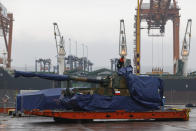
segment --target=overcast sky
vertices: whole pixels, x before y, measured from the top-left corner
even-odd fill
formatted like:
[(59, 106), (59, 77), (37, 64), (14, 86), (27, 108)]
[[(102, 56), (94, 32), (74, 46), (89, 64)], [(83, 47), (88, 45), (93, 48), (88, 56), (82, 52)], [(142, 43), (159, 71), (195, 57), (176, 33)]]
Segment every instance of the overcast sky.
[[(118, 56), (119, 23), (121, 18), (125, 19), (126, 32), (127, 36), (128, 53), (128, 57), (132, 59), (133, 55), (133, 40), (134, 38), (133, 33), (134, 29), (133, 27), (135, 11), (135, 8), (137, 4), (137, 0), (1, 0), (1, 3), (5, 5), (8, 11), (14, 13), (14, 19), (13, 48), (12, 58), (13, 60), (12, 65), (16, 67), (34, 66), (35, 62), (35, 59), (42, 58), (52, 58), (53, 64), (56, 64), (56, 50), (53, 32), (53, 22), (57, 22), (65, 39), (66, 49), (67, 54), (69, 54), (69, 45), (68, 39), (71, 38), (72, 42), (72, 54), (75, 55), (75, 41), (78, 40), (78, 56), (82, 56), (82, 43), (88, 46), (89, 59), (95, 64), (95, 67), (110, 67), (110, 59)], [(173, 48), (172, 31), (172, 22), (168, 21), (166, 28), (166, 34), (164, 38), (151, 38), (147, 37), (147, 31), (142, 31), (142, 46), (141, 44), (142, 67), (147, 66), (152, 66), (152, 42), (154, 46), (153, 58), (153, 66), (160, 66), (164, 65), (165, 68), (173, 65), (173, 56), (172, 52)], [(180, 12), (181, 16), (180, 35), (180, 45), (184, 35), (187, 19), (192, 17), (193, 23), (192, 32), (191, 53), (189, 59), (189, 69), (196, 69), (196, 64), (194, 56), (196, 56), (196, 44), (195, 46), (196, 38), (196, 31), (194, 30), (196, 17), (194, 13), (196, 2), (195, 0), (179, 0), (178, 4), (181, 8)], [(0, 49), (1, 51), (5, 43), (0, 43)], [(144, 0), (144, 2), (148, 2), (150, 0)], [(163, 50), (162, 47), (162, 42), (163, 44)], [(169, 68), (164, 70), (169, 70)], [(86, 49), (85, 54), (86, 56)]]

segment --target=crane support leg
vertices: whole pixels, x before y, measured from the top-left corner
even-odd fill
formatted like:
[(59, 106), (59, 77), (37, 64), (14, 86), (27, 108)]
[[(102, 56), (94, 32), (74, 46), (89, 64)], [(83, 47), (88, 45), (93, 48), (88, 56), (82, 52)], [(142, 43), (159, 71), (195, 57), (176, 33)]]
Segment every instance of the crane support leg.
[(8, 53), (7, 57), (8, 63), (7, 64), (7, 68), (10, 68), (11, 66), (11, 57), (12, 43), (12, 39), (13, 25), (13, 14), (8, 14), (9, 19), (10, 17), (9, 28), (9, 32), (8, 45)]
[(137, 25), (136, 29), (137, 27), (136, 32), (136, 74), (139, 75), (140, 73), (140, 1), (138, 0), (138, 4), (137, 15), (137, 24), (136, 27)]
[(177, 61), (179, 58), (179, 32), (180, 22), (180, 18), (178, 14), (173, 20), (173, 55), (174, 65), (173, 70), (174, 74), (176, 74), (177, 68)]

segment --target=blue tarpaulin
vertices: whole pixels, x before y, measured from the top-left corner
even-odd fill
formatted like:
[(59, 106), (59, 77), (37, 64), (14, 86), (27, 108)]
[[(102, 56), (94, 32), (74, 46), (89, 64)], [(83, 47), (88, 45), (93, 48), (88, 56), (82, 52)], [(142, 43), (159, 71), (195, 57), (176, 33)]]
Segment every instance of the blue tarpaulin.
[(61, 75), (53, 74), (49, 74), (43, 73), (45, 74), (41, 73), (27, 72), (19, 71), (15, 71), (15, 74), (14, 72), (16, 79), (18, 77), (22, 77), (20, 76), (25, 77), (38, 77), (44, 79), (52, 80), (61, 81), (69, 80), (70, 79), (68, 75)]
[(82, 94), (76, 94), (72, 96), (62, 96), (61, 91), (66, 89), (61, 88), (57, 88), (44, 90), (34, 93), (24, 94), (17, 96), (17, 110), (21, 110), (21, 107), (26, 110), (38, 109), (42, 110), (47, 109), (64, 109), (68, 110), (91, 111), (114, 111), (119, 110), (132, 111), (137, 112), (154, 110), (159, 109), (162, 104), (163, 90), (163, 84), (161, 79), (155, 77), (145, 76), (137, 76), (132, 74), (132, 70), (131, 66), (126, 68), (121, 68), (118, 72), (118, 74), (126, 78), (127, 86), (130, 92), (130, 96), (104, 96), (96, 94), (90, 95), (91, 94), (86, 95)]
[(121, 68), (118, 72), (118, 74), (123, 76), (126, 78), (127, 84), (130, 94), (130, 96), (104, 96), (95, 94), (93, 95), (83, 95), (79, 94), (75, 95), (70, 99), (64, 98), (66, 99), (62, 100), (65, 104), (65, 106), (68, 102), (70, 106), (71, 104), (73, 109), (77, 109), (91, 111), (112, 111), (121, 110), (138, 112), (145, 111), (160, 109), (160, 106), (162, 106), (163, 90), (163, 83), (161, 79), (159, 78), (147, 76), (137, 76), (133, 74), (132, 75), (132, 70), (131, 66), (126, 68)]
[(149, 76), (139, 76), (132, 74), (132, 68), (130, 67), (126, 67), (128, 68), (121, 68), (118, 72), (118, 74), (124, 76), (126, 79), (128, 89), (132, 99), (146, 106), (151, 107), (156, 107), (162, 105), (163, 91), (163, 82), (160, 78)]
[(53, 88), (51, 89), (46, 89), (35, 92), (30, 93), (26, 93), (17, 95), (16, 108), (17, 111), (22, 111), (27, 110), (38, 109), (42, 110), (49, 109), (61, 109), (61, 104), (59, 104), (59, 98), (62, 91), (63, 90), (65, 90), (65, 88)]
[(71, 105), (71, 109), (75, 110), (90, 111), (99, 111), (103, 112), (104, 111), (109, 112), (119, 110), (124, 110), (130, 112), (137, 112), (154, 110), (159, 109), (160, 103), (159, 106), (146, 106), (130, 98), (130, 96), (104, 96), (96, 94), (92, 95), (85, 95), (77, 94), (70, 98), (71, 99), (64, 98), (62, 104), (63, 105), (64, 105), (70, 109), (70, 107)]
[(76, 76), (66, 75), (49, 74), (43, 73), (27, 72), (20, 71), (15, 71), (15, 73), (14, 74), (16, 78), (19, 77), (38, 77), (44, 79), (50, 80), (61, 81), (65, 81), (72, 80), (79, 81), (83, 81), (95, 83), (102, 83), (103, 81), (98, 79), (88, 78), (84, 78), (80, 77), (80, 78)]

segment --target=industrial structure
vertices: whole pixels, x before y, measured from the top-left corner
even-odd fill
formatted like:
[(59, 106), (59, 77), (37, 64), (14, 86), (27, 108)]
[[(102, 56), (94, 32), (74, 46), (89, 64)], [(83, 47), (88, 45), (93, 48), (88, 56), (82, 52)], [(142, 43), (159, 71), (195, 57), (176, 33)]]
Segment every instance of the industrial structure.
[[(124, 66), (132, 65), (131, 64), (131, 60), (126, 58), (127, 54), (127, 48), (126, 37), (125, 28), (124, 19), (121, 19), (120, 22), (120, 26), (119, 41), (119, 56), (124, 59)], [(118, 61), (120, 60), (117, 58), (113, 58), (115, 59), (111, 59), (111, 70), (113, 71), (117, 71)]]
[(181, 53), (181, 57), (177, 62), (177, 73), (178, 75), (182, 75), (187, 76), (188, 74), (188, 69), (187, 71), (188, 65), (188, 59), (190, 51), (191, 34), (192, 19), (188, 19), (185, 33), (183, 41)]
[(111, 64), (111, 70), (113, 71), (117, 71), (117, 64), (119, 59), (118, 58), (114, 58), (110, 60)]
[[(70, 53), (66, 58), (65, 56), (65, 52), (64, 39), (60, 32), (59, 28), (57, 23), (53, 23), (54, 25), (54, 32), (56, 45), (57, 53), (57, 62), (58, 64), (57, 69), (59, 73), (59, 74), (63, 74), (65, 70), (66, 71), (74, 71), (72, 70), (79, 71), (88, 71), (88, 72), (92, 71), (92, 68), (93, 64), (88, 58), (83, 56), (83, 57), (80, 58), (76, 56), (72, 55), (71, 54), (71, 39), (69, 39), (70, 43)], [(76, 49), (77, 50), (77, 47), (76, 45)], [(76, 53), (78, 52), (76, 51)]]
[(122, 56), (125, 57), (127, 56), (127, 46), (126, 41), (125, 26), (124, 21), (122, 18), (120, 21), (120, 26), (119, 41), (119, 54), (122, 58)]
[(2, 64), (7, 68), (11, 68), (11, 64), (12, 58), (11, 60), (12, 40), (13, 22), (13, 14), (11, 13), (7, 13), (7, 9), (0, 3), (0, 30), (1, 32), (0, 36), (3, 36), (4, 41), (6, 49), (6, 52), (3, 52), (3, 57), (0, 56), (0, 64)]
[[(163, 37), (165, 32), (165, 26), (168, 20), (172, 20), (173, 24), (173, 59), (174, 63), (173, 68), (173, 73), (176, 74), (177, 72), (177, 62), (179, 59), (179, 35), (180, 19), (179, 8), (177, 5), (176, 0), (173, 0), (173, 2), (172, 4), (172, 0), (150, 0), (150, 2), (148, 3), (143, 3), (143, 0), (138, 0), (138, 6), (136, 10), (137, 11), (137, 15), (135, 15), (135, 23), (134, 25), (135, 29), (134, 33), (135, 37), (134, 44), (135, 44), (134, 53), (134, 69), (135, 73), (139, 75), (141, 72), (140, 62), (141, 56), (141, 50), (140, 52), (141, 46), (141, 35), (140, 30), (143, 29), (147, 29), (148, 31), (148, 35), (154, 37), (160, 36)], [(160, 33), (155, 35), (150, 33), (151, 30), (155, 30), (156, 29), (160, 30)], [(147, 27), (141, 27), (141, 23), (144, 19), (146, 23), (147, 21)]]
[(39, 58), (41, 59), (35, 60), (35, 72), (38, 72), (38, 64), (39, 66), (39, 71), (42, 72), (50, 72), (51, 70), (50, 71), (51, 67), (51, 59), (45, 59)]
[(70, 71), (68, 70), (72, 71), (70, 70), (81, 71), (85, 71), (92, 72), (92, 68), (93, 64), (90, 60), (87, 59), (87, 57), (79, 57), (72, 55), (68, 55), (68, 57), (65, 57), (66, 69), (66, 70)]
[(65, 50), (64, 39), (60, 32), (59, 27), (58, 29), (58, 25), (57, 23), (53, 23), (54, 27), (54, 33), (56, 45), (57, 53), (57, 60), (58, 74), (63, 75), (63, 74), (65, 70), (65, 59), (64, 61), (65, 57), (65, 53), (66, 55)]

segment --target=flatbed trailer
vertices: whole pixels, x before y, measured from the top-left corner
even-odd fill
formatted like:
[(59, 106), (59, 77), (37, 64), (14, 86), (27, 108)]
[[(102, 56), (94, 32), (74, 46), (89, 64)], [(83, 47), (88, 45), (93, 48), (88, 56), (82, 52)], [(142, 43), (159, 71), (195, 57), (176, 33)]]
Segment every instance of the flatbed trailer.
[(14, 111), (15, 109), (16, 108), (9, 107), (7, 108), (0, 108), (0, 113), (8, 113), (8, 115), (10, 111)]
[(103, 119), (123, 119), (140, 120), (138, 119), (144, 120), (148, 120), (152, 119), (159, 120), (181, 120), (188, 121), (189, 119), (189, 115), (190, 109), (169, 109), (162, 111), (161, 110), (145, 112), (128, 112), (124, 111), (106, 112), (96, 112), (78, 111), (67, 111), (49, 110), (43, 110), (43, 111), (36, 109), (35, 109), (31, 111), (24, 111), (25, 114), (30, 115), (34, 115), (48, 117), (53, 117), (55, 121), (56, 120), (62, 119), (73, 120), (84, 120)]

